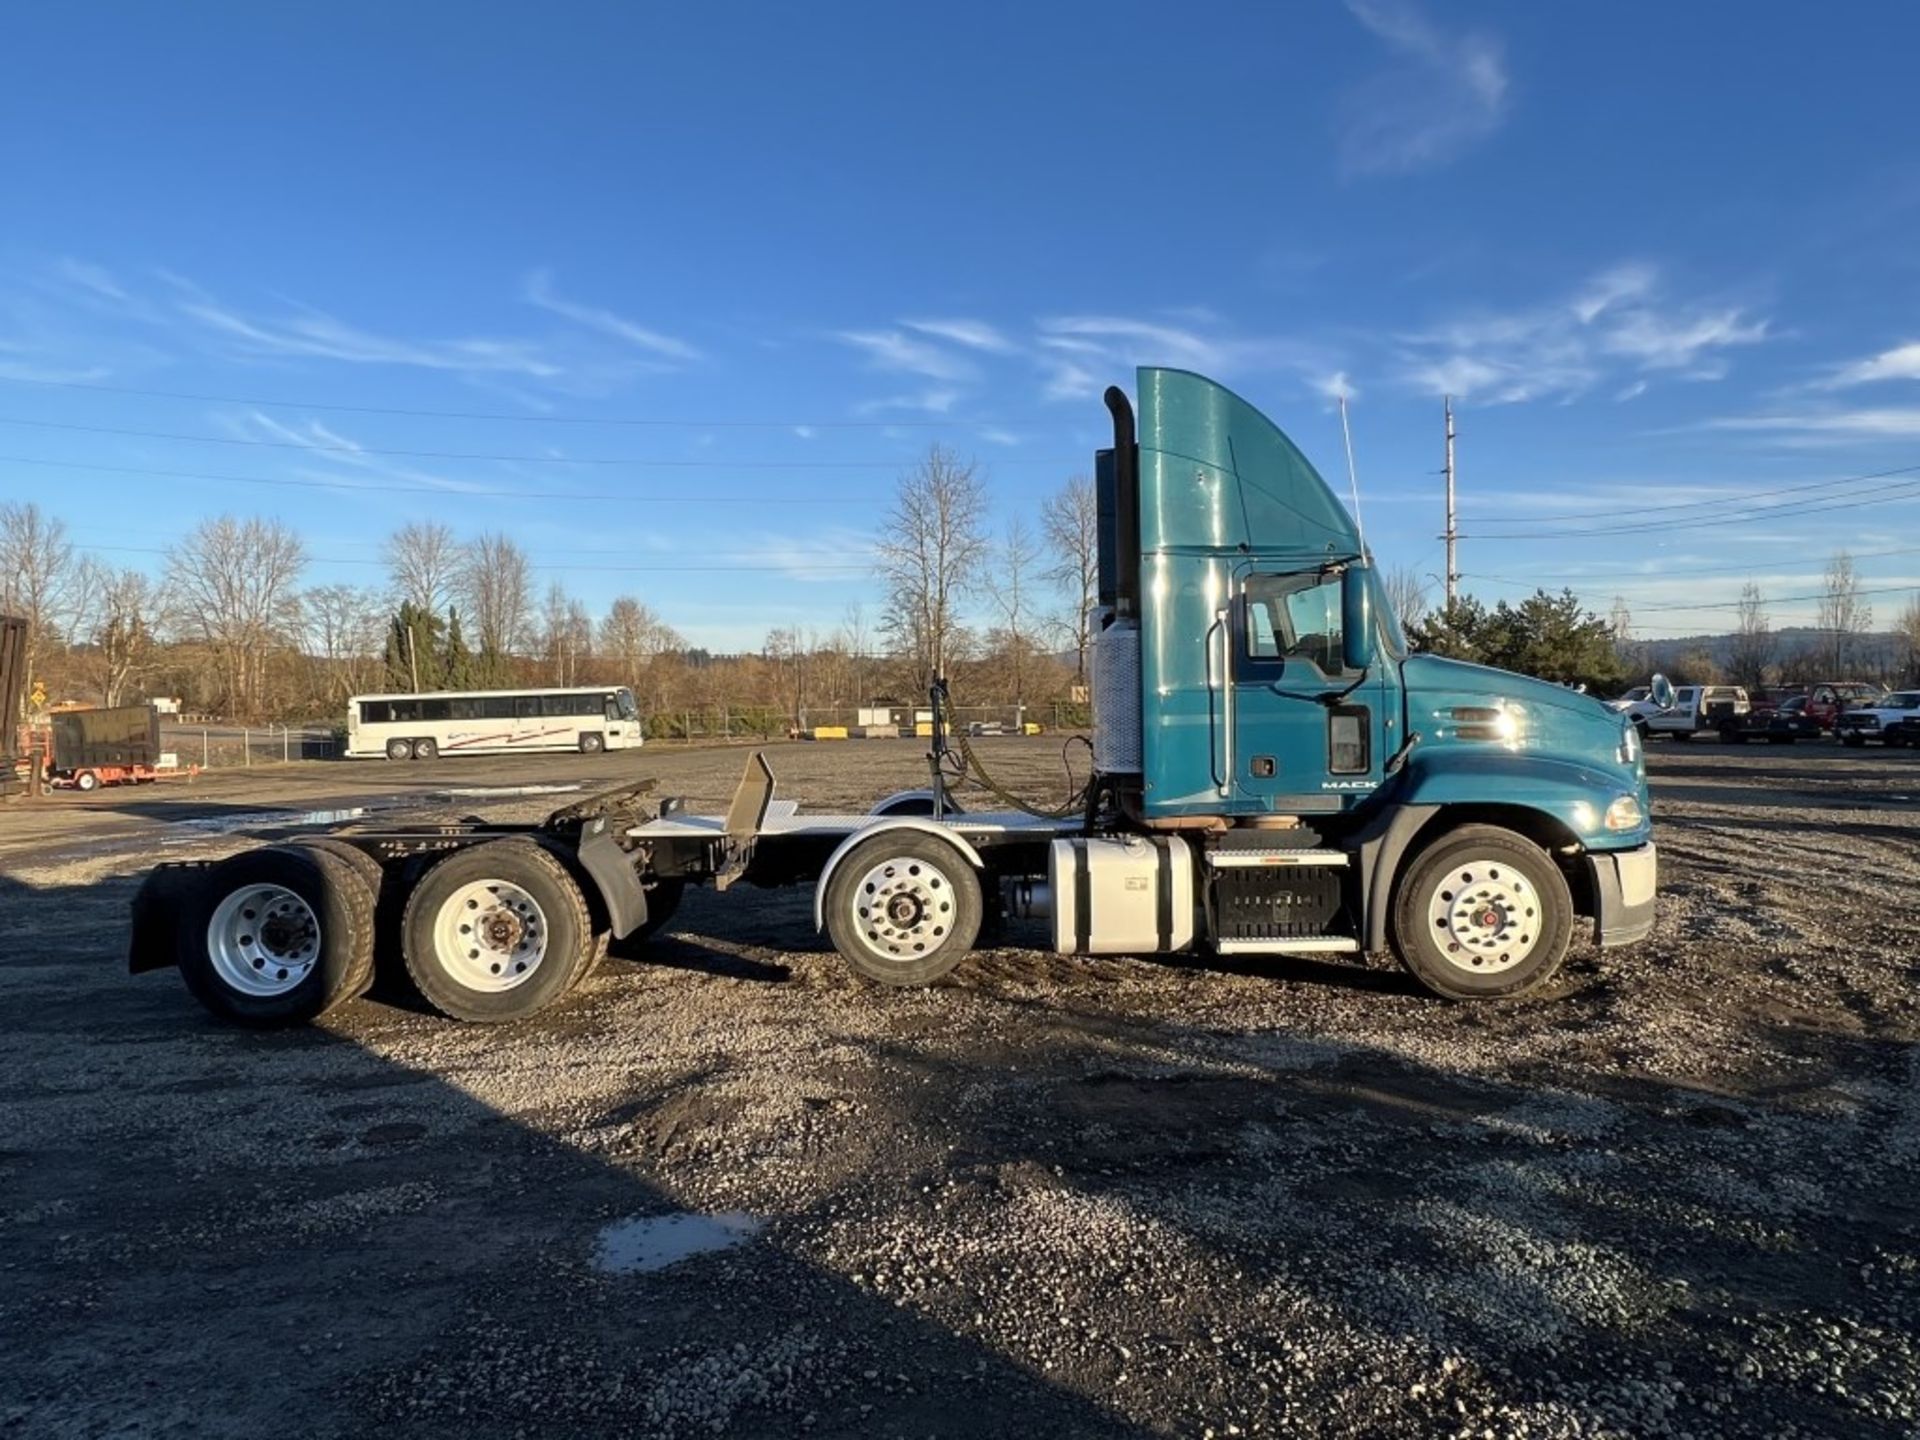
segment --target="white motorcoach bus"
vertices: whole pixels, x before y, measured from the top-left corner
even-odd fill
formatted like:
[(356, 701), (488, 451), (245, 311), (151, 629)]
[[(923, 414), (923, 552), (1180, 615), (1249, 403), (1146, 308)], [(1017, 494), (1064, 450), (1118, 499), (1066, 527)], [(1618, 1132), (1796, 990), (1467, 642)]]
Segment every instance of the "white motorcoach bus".
[(632, 693), (627, 687), (596, 686), (567, 688), (359, 695), (348, 699), (345, 754), (350, 758), (431, 759), (440, 755), (489, 754), (529, 751), (574, 751), (589, 753), (640, 746), (643, 732)]

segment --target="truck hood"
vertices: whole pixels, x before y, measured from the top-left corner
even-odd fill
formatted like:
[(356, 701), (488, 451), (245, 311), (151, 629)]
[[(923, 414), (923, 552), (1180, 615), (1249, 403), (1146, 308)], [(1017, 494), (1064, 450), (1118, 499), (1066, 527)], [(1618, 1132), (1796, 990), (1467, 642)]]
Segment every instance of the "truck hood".
[(1428, 654), (1410, 655), (1402, 664), (1403, 679), (1410, 696), (1432, 692), (1453, 696), (1480, 696), (1490, 703), (1500, 700), (1534, 709), (1545, 707), (1585, 719), (1607, 719), (1617, 728), (1619, 714), (1628, 707), (1623, 703), (1617, 709), (1594, 697), (1554, 683), (1490, 667)]

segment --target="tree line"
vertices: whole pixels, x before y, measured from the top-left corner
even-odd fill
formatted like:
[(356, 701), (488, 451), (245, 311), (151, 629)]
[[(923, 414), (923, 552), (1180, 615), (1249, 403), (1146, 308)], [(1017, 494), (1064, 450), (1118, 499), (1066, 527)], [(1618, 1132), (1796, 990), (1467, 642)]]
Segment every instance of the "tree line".
[[(157, 577), (80, 550), (62, 521), (31, 501), (0, 504), (0, 610), (28, 620), (27, 672), (55, 698), (114, 704), (145, 695), (179, 696), (187, 709), (241, 721), (334, 716), (349, 693), (612, 683), (630, 685), (644, 714), (749, 710), (804, 725), (813, 713), (841, 720), (858, 705), (923, 703), (930, 677), (946, 674), (963, 700), (1011, 709), (1083, 701), (1099, 564), (1095, 487), (1079, 476), (996, 529), (979, 466), (937, 445), (900, 482), (872, 543), (882, 597), (876, 615), (854, 604), (835, 626), (771, 624), (756, 652), (720, 655), (690, 644), (637, 595), (619, 594), (597, 615), (559, 579), (538, 590), (527, 550), (502, 530), (463, 536), (438, 520), (404, 523), (383, 540), (380, 582), (304, 584), (310, 560), (301, 536), (279, 519), (222, 515), (204, 520), (170, 549)], [(1489, 605), (1469, 596), (1435, 610), (1411, 571), (1389, 573), (1386, 591), (1413, 647), (1609, 693), (1651, 668), (1623, 600), (1603, 619), (1568, 591)], [(1676, 679), (1765, 685), (1848, 677), (1872, 618), (1850, 556), (1841, 551), (1828, 565), (1816, 645), (1789, 652), (1773, 631), (1760, 587), (1744, 587), (1726, 662), (1701, 652), (1667, 664)], [(1920, 596), (1898, 619), (1908, 669), (1920, 661)]]
[(305, 583), (311, 557), (295, 529), (269, 516), (208, 517), (169, 549), (157, 575), (118, 566), (75, 545), (65, 522), (31, 501), (0, 504), (0, 611), (27, 619), (27, 672), (51, 699), (113, 705), (144, 696), (178, 696), (187, 710), (240, 721), (334, 716), (350, 693), (613, 683), (630, 685), (644, 713), (753, 709), (805, 724), (809, 711), (847, 711), (864, 704), (922, 703), (931, 674), (952, 674), (957, 692), (978, 703), (1020, 707), (1073, 699), (1084, 675), (1097, 562), (1093, 485), (1072, 478), (1031, 516), (992, 530), (979, 467), (937, 446), (901, 482), (875, 541), (875, 567), (886, 596), (877, 616), (851, 605), (836, 626), (771, 624), (758, 651), (720, 655), (690, 644), (638, 595), (619, 594), (598, 614), (557, 579), (539, 590), (528, 551), (501, 530), (462, 536), (442, 521), (407, 522), (384, 538), (378, 583)]

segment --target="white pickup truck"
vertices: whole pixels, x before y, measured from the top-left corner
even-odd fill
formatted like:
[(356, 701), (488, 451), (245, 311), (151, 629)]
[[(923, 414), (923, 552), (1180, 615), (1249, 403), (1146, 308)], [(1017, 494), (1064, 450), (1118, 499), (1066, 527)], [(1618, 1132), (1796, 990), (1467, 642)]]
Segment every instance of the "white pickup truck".
[(1667, 735), (1676, 740), (1691, 740), (1695, 734), (1705, 731), (1718, 732), (1726, 721), (1747, 714), (1751, 708), (1747, 692), (1740, 686), (1675, 686), (1673, 705), (1664, 707), (1652, 706), (1643, 718), (1637, 707), (1629, 712), (1646, 733)]
[(1835, 719), (1835, 733), (1844, 745), (1859, 747), (1874, 739), (1890, 746), (1907, 744), (1913, 728), (1900, 723), (1920, 716), (1920, 691), (1906, 690), (1892, 692), (1865, 706), (1843, 710)]

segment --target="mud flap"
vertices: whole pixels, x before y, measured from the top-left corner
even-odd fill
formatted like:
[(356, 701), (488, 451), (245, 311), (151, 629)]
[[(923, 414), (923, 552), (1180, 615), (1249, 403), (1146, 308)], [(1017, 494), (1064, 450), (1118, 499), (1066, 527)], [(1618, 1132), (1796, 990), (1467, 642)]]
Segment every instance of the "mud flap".
[(648, 904), (645, 891), (632, 859), (614, 840), (607, 819), (601, 817), (587, 821), (580, 832), (577, 850), (579, 864), (597, 888), (615, 938), (625, 938), (645, 925), (648, 918)]
[(128, 973), (137, 974), (176, 966), (176, 933), (188, 903), (212, 862), (168, 862), (152, 869), (131, 901), (131, 927), (128, 952)]

